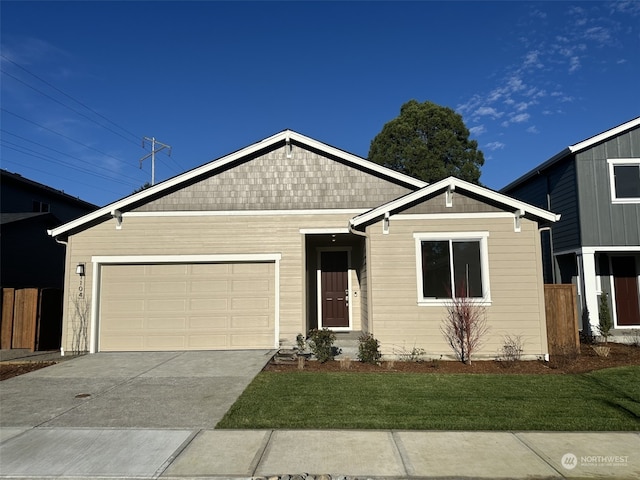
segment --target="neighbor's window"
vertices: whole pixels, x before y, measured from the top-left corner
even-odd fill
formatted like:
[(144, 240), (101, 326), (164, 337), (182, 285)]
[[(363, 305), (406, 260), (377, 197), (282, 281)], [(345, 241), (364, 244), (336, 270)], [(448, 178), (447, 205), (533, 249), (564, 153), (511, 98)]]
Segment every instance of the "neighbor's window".
[(633, 203), (640, 202), (640, 162), (636, 159), (608, 159), (609, 166), (611, 190), (612, 194), (612, 201), (620, 203)]
[(482, 299), (488, 302), (488, 263), (486, 251), (487, 232), (461, 234), (457, 233), (447, 234), (415, 234), (418, 278), (418, 302), (426, 304), (431, 303), (440, 303), (454, 297), (466, 297)]

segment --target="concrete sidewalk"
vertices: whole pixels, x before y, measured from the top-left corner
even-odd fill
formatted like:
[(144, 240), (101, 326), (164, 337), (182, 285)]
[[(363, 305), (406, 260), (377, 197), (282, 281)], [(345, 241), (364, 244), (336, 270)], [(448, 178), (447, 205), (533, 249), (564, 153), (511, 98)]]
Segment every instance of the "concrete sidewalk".
[(15, 428), (0, 429), (0, 478), (138, 478), (153, 479), (220, 478), (296, 478), (334, 479), (393, 478), (474, 478), (478, 479), (583, 478), (640, 479), (640, 433), (595, 433), (366, 431), (342, 430), (310, 431), (270, 430), (212, 430), (37, 428)]

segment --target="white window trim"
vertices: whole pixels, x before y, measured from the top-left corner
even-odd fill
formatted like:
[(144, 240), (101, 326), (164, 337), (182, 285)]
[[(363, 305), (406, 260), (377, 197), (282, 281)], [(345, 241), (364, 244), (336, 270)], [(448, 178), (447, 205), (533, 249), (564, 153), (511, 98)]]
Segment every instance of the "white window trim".
[(633, 204), (640, 203), (640, 197), (624, 198), (617, 198), (616, 194), (615, 185), (614, 167), (622, 165), (638, 165), (640, 169), (640, 159), (636, 158), (617, 158), (613, 159), (607, 159), (609, 174), (610, 193), (611, 197), (611, 202), (615, 204)]
[(451, 303), (451, 299), (442, 299), (428, 298), (424, 297), (422, 271), (422, 256), (421, 241), (451, 240), (456, 241), (479, 241), (480, 247), (481, 274), (484, 294), (482, 298), (473, 298), (472, 301), (479, 306), (487, 306), (491, 305), (491, 301), (489, 277), (488, 242), (489, 232), (486, 231), (482, 232), (448, 232), (414, 233), (415, 245), (416, 274), (417, 290), (417, 304), (420, 306), (445, 306)]

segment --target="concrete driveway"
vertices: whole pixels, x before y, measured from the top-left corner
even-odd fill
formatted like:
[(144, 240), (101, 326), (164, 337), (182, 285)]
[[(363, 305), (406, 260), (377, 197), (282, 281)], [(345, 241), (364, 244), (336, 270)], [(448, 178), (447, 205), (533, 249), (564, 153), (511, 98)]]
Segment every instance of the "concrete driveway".
[(62, 427), (195, 429), (210, 429), (214, 427), (250, 382), (269, 360), (274, 352), (265, 350), (246, 350), (242, 351), (153, 352), (133, 353), (102, 353), (84, 356), (24, 375), (3, 381), (0, 390), (0, 424), (1, 428)]

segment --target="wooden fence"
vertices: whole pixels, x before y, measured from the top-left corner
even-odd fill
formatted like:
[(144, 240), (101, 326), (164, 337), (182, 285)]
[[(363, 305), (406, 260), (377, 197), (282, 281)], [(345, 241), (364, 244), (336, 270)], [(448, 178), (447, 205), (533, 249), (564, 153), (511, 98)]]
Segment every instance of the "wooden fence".
[(545, 284), (544, 287), (547, 333), (549, 350), (550, 355), (574, 355), (580, 352), (580, 347), (578, 317), (577, 294), (576, 286), (571, 284)]
[(22, 288), (24, 289), (2, 288), (2, 314), (0, 326), (0, 349), (52, 350), (60, 348), (61, 338), (62, 312), (62, 290), (56, 289)]

